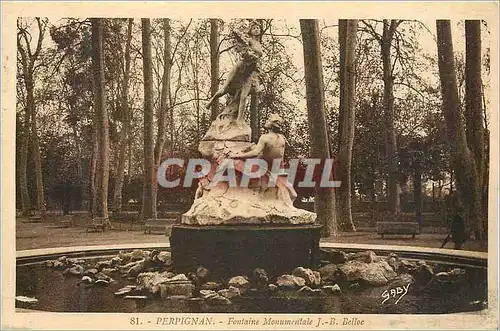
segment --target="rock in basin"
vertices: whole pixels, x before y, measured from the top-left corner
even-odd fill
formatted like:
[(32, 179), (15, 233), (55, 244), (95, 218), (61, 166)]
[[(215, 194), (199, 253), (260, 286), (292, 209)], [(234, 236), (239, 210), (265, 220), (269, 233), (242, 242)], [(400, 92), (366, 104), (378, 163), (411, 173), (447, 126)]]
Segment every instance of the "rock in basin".
[(319, 272), (318, 271), (314, 271), (310, 269), (302, 267), (298, 267), (293, 270), (292, 275), (298, 277), (302, 278), (305, 280), (305, 284), (308, 286), (319, 286), (321, 282), (321, 277)]
[(322, 290), (320, 289), (312, 289), (312, 288), (308, 286), (304, 286), (298, 290), (297, 293), (310, 296), (320, 295), (322, 294)]
[(203, 290), (212, 290), (217, 291), (221, 289), (223, 289), (224, 286), (220, 283), (214, 282), (207, 282), (203, 284), (199, 287)]
[(124, 299), (137, 300), (146, 300), (147, 298), (147, 296), (143, 295), (128, 295), (130, 296), (125, 296)]
[(269, 278), (267, 273), (264, 269), (260, 268), (257, 268), (253, 271), (252, 276), (252, 282), (257, 285), (265, 285), (269, 282)]
[(240, 290), (238, 288), (231, 286), (227, 289), (223, 289), (218, 291), (217, 293), (222, 296), (228, 299), (232, 299), (232, 298), (240, 296), (241, 294)]
[(38, 299), (30, 297), (24, 296), (17, 296), (16, 295), (15, 300), (22, 303), (33, 304), (38, 303)]
[(339, 266), (337, 274), (348, 281), (351, 282), (360, 280), (365, 282), (370, 285), (377, 286), (385, 285), (390, 280), (397, 276), (396, 272), (392, 268), (386, 261), (367, 263), (356, 260), (351, 260)]
[(341, 289), (338, 284), (336, 284), (332, 286), (332, 285), (323, 286), (321, 289), (327, 293), (332, 294), (339, 294), (341, 293)]
[(246, 289), (250, 287), (250, 283), (247, 278), (246, 278), (242, 276), (237, 276), (231, 278), (228, 283), (228, 286), (230, 286), (241, 289)]
[(214, 305), (230, 305), (232, 302), (227, 298), (219, 294), (215, 294), (215, 295), (210, 297), (206, 299), (207, 303)]
[(335, 274), (338, 270), (338, 266), (335, 264), (331, 263), (324, 266), (318, 269), (321, 279), (324, 283), (334, 283), (335, 281)]
[(376, 255), (373, 251), (362, 251), (364, 252), (360, 252), (356, 253), (350, 257), (351, 260), (355, 260), (367, 263), (377, 262), (381, 260), (381, 258)]
[(180, 295), (188, 297), (191, 297), (195, 287), (184, 274), (179, 274), (173, 277), (168, 277), (172, 274), (169, 272), (164, 272), (160, 273), (156, 272), (146, 272), (138, 275), (137, 280), (137, 290), (146, 290), (153, 294), (160, 293), (162, 297), (165, 297), (173, 295)]
[(164, 298), (168, 296), (179, 296), (192, 297), (193, 292), (195, 287), (191, 282), (187, 281), (176, 281), (174, 282), (170, 282), (159, 285), (161, 290), (161, 297)]
[(281, 288), (292, 289), (305, 286), (306, 283), (304, 279), (293, 275), (286, 274), (281, 276), (277, 279), (276, 285)]

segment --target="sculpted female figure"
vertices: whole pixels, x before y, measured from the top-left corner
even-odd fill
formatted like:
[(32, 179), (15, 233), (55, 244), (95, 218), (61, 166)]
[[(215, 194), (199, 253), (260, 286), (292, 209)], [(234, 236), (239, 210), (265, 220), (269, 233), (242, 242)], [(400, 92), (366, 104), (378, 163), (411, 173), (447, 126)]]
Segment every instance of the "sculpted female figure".
[(227, 79), (224, 84), (211, 98), (205, 108), (209, 108), (215, 100), (227, 94), (230, 96), (226, 109), (221, 115), (227, 115), (232, 114), (234, 119), (234, 112), (236, 112), (236, 118), (239, 122), (243, 120), (246, 99), (251, 91), (252, 87), (256, 88), (258, 83), (259, 59), (263, 54), (261, 45), (259, 39), (262, 31), (260, 26), (256, 22), (252, 22), (247, 36), (244, 36), (233, 30), (233, 36), (237, 41), (237, 49), (241, 57), (239, 61), (229, 74)]

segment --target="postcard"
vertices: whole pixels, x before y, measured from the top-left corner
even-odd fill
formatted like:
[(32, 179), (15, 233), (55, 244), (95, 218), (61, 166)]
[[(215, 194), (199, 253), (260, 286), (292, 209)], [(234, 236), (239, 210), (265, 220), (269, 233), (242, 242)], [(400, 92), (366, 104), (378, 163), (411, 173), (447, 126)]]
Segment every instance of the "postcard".
[(2, 7), (2, 329), (216, 329), (498, 329), (498, 2), (91, 2), (3, 2)]

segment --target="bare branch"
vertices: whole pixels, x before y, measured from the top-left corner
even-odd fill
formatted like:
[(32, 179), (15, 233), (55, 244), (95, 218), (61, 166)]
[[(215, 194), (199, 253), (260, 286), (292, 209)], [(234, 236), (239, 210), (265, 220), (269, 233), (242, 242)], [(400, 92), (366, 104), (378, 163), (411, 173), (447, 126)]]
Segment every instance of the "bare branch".
[(208, 101), (209, 98), (203, 99), (205, 98), (192, 98), (190, 99), (181, 101), (175, 104), (174, 104), (167, 108), (169, 110), (182, 105), (188, 103), (195, 101)]
[(434, 33), (432, 33), (432, 31), (422, 22), (418, 20), (408, 20), (411, 22), (415, 22), (419, 24), (421, 26), (433, 37), (434, 41), (437, 41), (437, 39)]
[(398, 81), (400, 82), (394, 82), (394, 85), (401, 85), (406, 87), (412, 90), (418, 94), (424, 99), (426, 99), (426, 96), (420, 91), (415, 88), (409, 84), (402, 81)]
[(377, 33), (375, 29), (371, 24), (366, 21), (368, 20), (361, 20), (361, 21), (368, 29), (367, 33), (368, 31), (380, 44), (382, 40), (382, 36), (378, 33)]
[[(219, 52), (221, 45), (222, 47), (222, 43), (225, 41), (229, 40), (229, 37), (228, 39), (225, 35), (219, 42), (217, 49)], [(219, 53), (220, 55), (220, 52)]]
[(231, 46), (222, 50), (223, 51), (219, 51), (219, 55), (236, 47), (234, 44), (233, 46)]
[(24, 29), (23, 28), (20, 32), (21, 35), (25, 41), (26, 47), (26, 51), (28, 56), (27, 57), (28, 62), (30, 62), (32, 58), (32, 54), (30, 45), (30, 41), (27, 39), (29, 38), (26, 36), (30, 34)]
[(170, 101), (171, 106), (172, 105), (176, 102), (178, 93), (181, 88), (182, 78), (182, 72), (184, 67), (185, 61), (185, 57), (187, 56), (185, 56), (180, 59), (182, 60), (180, 66), (177, 60), (176, 62), (179, 69), (178, 72), (178, 80), (177, 82), (178, 84), (173, 96)]
[(396, 41), (396, 45), (395, 47), (396, 51), (396, 55), (393, 62), (391, 69), (391, 76), (394, 76), (394, 72), (395, 66), (397, 62), (401, 55), (400, 48), (399, 38), (397, 34), (395, 39)]
[(45, 26), (43, 26), (40, 18), (38, 17), (36, 17), (37, 22), (39, 31), (38, 39), (36, 49), (34, 55), (33, 53), (32, 64), (30, 65), (33, 65), (37, 58), (41, 50), (42, 46), (43, 39), (45, 31)]
[(26, 72), (25, 72), (27, 69), (28, 61), (26, 52), (21, 42), (20, 37), (21, 36), (18, 36), (17, 43), (18, 49), (21, 56), (21, 58), (23, 65), (23, 71), (26, 76)]
[(171, 63), (172, 65), (173, 61), (173, 57), (174, 58), (178, 47), (180, 43), (184, 37), (187, 33), (188, 30), (193, 20), (191, 18), (183, 33), (178, 40), (171, 54), (170, 64)]

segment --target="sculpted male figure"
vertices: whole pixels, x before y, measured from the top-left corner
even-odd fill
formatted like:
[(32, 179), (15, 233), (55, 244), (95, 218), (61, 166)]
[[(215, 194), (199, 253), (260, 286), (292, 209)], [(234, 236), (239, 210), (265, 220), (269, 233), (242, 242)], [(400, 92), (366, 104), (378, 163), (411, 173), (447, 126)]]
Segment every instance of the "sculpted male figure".
[(281, 132), (282, 128), (282, 120), (280, 116), (276, 114), (271, 114), (263, 127), (269, 131), (260, 137), (258, 142), (256, 145), (252, 145), (248, 150), (236, 153), (230, 153), (230, 158), (253, 158), (258, 157), (263, 159), (267, 162), (268, 166), (267, 176), (273, 177), (279, 189), (279, 192), (282, 192), (288, 195), (293, 203), (297, 195), (291, 183), (289, 183), (285, 173), (276, 174), (269, 171), (276, 160), (283, 161), (286, 139)]
[(281, 132), (282, 124), (282, 120), (280, 116), (276, 114), (271, 114), (263, 127), (269, 131), (260, 137), (257, 145), (252, 145), (248, 151), (239, 152), (230, 154), (230, 157), (235, 158), (250, 158), (259, 157), (265, 160), (270, 164), (276, 159), (283, 159), (286, 140), (284, 136)]

